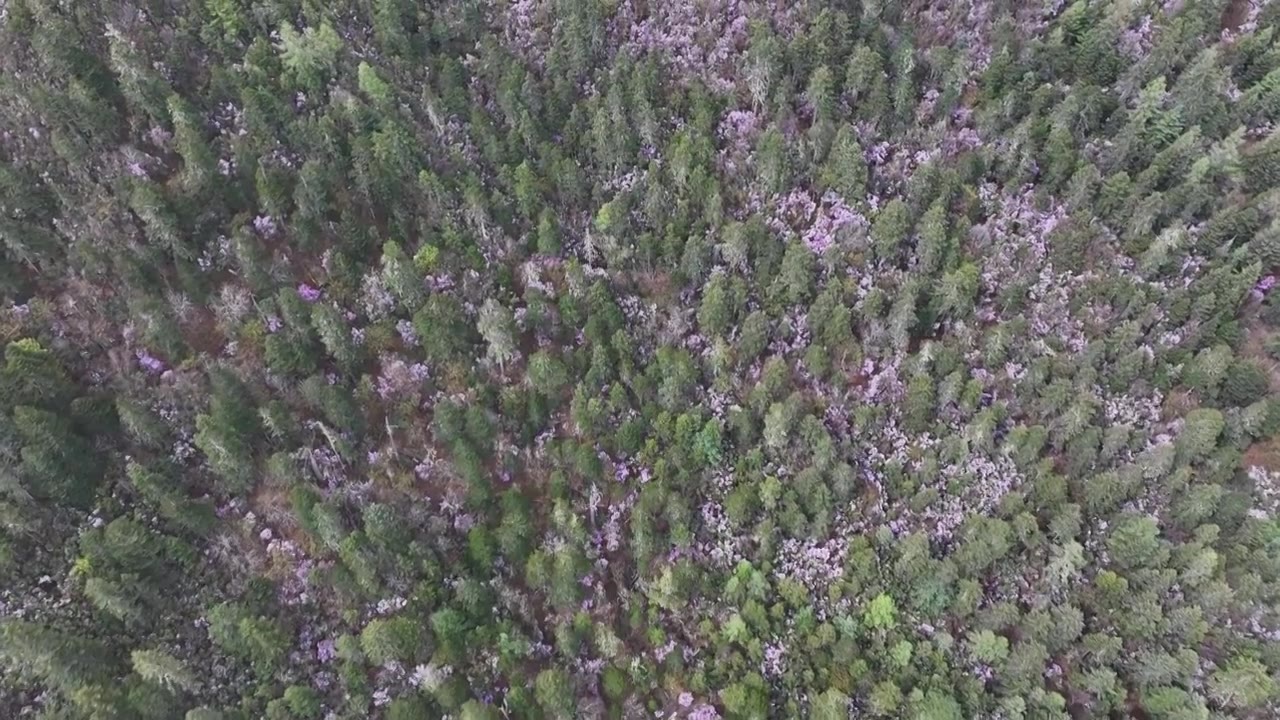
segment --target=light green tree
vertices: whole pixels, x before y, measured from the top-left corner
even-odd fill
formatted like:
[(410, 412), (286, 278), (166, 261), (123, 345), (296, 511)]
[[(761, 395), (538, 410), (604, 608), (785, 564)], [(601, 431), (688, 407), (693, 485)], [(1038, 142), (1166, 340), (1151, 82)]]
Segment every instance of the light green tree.
[(145, 680), (173, 692), (194, 692), (199, 686), (199, 681), (183, 662), (169, 654), (158, 650), (134, 650), (131, 654), (132, 667)]

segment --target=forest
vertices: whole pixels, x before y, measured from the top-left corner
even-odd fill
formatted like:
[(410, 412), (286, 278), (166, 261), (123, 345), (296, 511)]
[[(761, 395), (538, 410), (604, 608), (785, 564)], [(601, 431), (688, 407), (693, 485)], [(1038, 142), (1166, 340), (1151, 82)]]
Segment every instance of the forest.
[(1280, 3), (1263, 0), (0, 0), (0, 717), (18, 720), (732, 720), (1266, 720), (1280, 717)]

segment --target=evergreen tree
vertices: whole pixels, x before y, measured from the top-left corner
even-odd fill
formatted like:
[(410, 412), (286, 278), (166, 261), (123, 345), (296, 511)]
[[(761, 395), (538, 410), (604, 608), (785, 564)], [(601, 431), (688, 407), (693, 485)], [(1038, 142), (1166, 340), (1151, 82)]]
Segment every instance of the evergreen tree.
[(232, 488), (246, 488), (252, 483), (254, 471), (252, 455), (253, 446), (262, 429), (251, 397), (241, 382), (227, 370), (218, 369), (210, 374), (210, 403), (207, 412), (197, 417), (194, 442), (205, 454), (215, 472)]
[(108, 648), (93, 640), (36, 623), (13, 619), (0, 625), (0, 660), (16, 674), (39, 681), (67, 694), (91, 685), (110, 681), (114, 666)]
[(136, 650), (131, 653), (132, 667), (145, 680), (171, 691), (179, 692), (183, 691), (188, 692), (194, 691), (198, 686), (198, 680), (181, 661), (166, 653), (155, 650)]
[(518, 355), (513, 322), (510, 312), (495, 299), (489, 297), (480, 310), (476, 328), (488, 345), (488, 358), (502, 366)]
[(846, 124), (841, 126), (835, 135), (830, 152), (819, 174), (822, 183), (852, 202), (860, 201), (865, 195), (868, 182), (868, 172), (863, 150), (852, 127)]

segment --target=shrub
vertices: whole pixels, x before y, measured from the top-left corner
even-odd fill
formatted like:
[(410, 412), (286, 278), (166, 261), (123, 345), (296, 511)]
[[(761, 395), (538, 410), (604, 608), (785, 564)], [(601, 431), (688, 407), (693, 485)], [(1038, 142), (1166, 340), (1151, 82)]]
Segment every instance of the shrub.
[(1269, 374), (1255, 362), (1250, 360), (1236, 360), (1229, 367), (1225, 374), (1220, 391), (1222, 401), (1228, 405), (1238, 407), (1250, 405), (1266, 396), (1269, 386)]

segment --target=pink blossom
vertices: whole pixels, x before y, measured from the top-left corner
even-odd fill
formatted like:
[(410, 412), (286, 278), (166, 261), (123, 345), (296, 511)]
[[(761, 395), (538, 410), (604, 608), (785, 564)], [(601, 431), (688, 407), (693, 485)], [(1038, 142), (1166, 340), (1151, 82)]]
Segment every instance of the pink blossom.
[(297, 291), (300, 298), (309, 303), (313, 303), (321, 299), (322, 291), (306, 283), (303, 283), (298, 286)]
[(138, 349), (135, 354), (140, 366), (150, 374), (159, 374), (165, 371), (166, 367), (164, 362), (148, 353), (146, 350)]
[(1266, 297), (1275, 286), (1278, 280), (1275, 275), (1267, 275), (1258, 281), (1252, 290), (1251, 294), (1256, 300), (1260, 300)]
[(1150, 15), (1144, 15), (1136, 27), (1127, 29), (1122, 35), (1119, 42), (1120, 49), (1128, 57), (1135, 60), (1145, 56), (1151, 47), (1151, 38), (1153, 34), (1152, 19)]
[(265, 237), (270, 237), (275, 235), (278, 231), (278, 227), (276, 221), (269, 215), (258, 215), (253, 221), (254, 228), (257, 233)]
[(721, 717), (714, 706), (703, 704), (691, 711), (688, 716), (689, 720), (720, 720)]
[(325, 639), (316, 644), (316, 655), (318, 660), (323, 663), (328, 663), (337, 657), (336, 646), (335, 641), (331, 639)]

